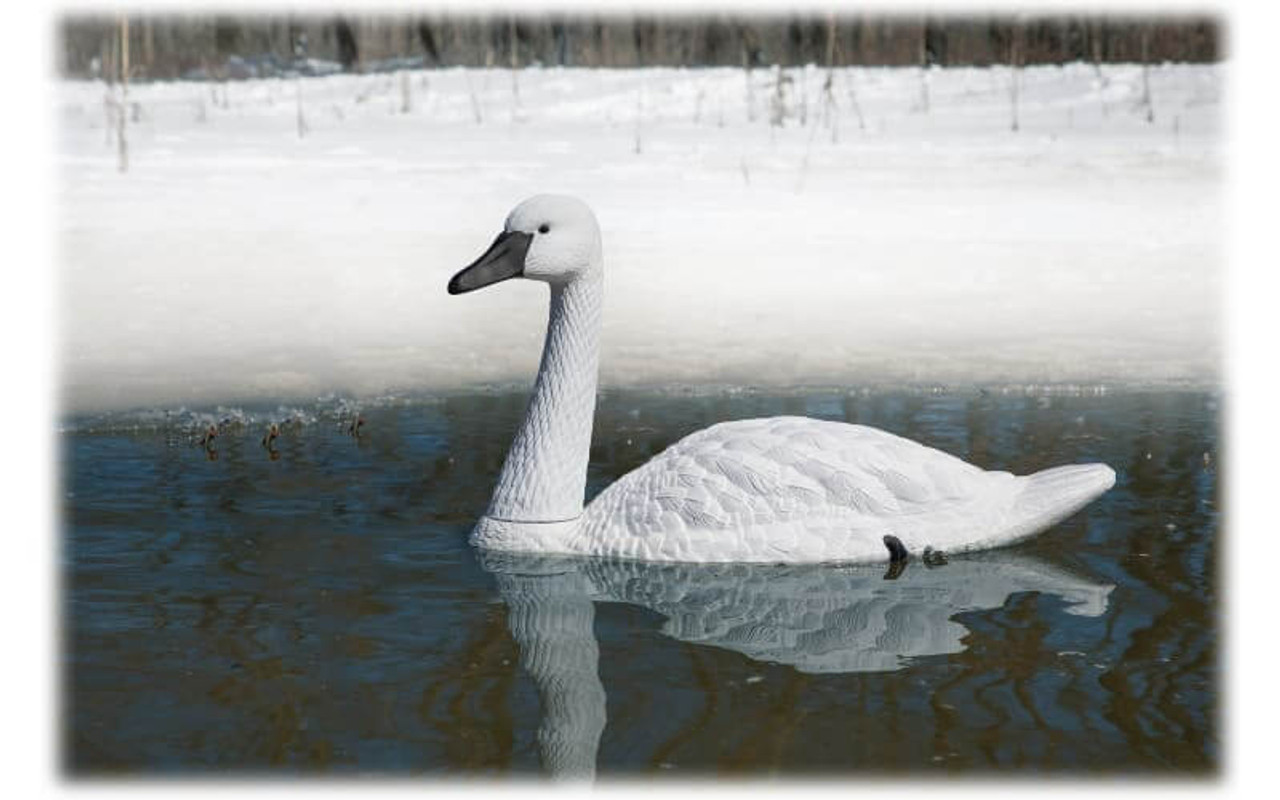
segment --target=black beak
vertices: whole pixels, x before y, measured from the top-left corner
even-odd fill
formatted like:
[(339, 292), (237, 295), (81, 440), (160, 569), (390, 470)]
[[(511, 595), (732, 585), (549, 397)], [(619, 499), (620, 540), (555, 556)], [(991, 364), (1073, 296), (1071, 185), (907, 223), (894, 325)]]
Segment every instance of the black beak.
[(448, 284), (448, 292), (453, 295), (469, 292), (511, 278), (521, 276), (524, 271), (524, 260), (532, 238), (531, 234), (520, 232), (502, 232), (495, 240), (488, 250), (475, 261), (452, 277)]

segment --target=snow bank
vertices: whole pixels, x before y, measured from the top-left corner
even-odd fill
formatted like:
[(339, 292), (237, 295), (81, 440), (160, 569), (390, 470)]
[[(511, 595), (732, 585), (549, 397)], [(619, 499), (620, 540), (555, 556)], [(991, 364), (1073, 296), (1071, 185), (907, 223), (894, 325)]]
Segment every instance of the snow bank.
[[(1016, 133), (1010, 70), (858, 68), (836, 71), (828, 100), (825, 69), (787, 71), (781, 90), (772, 70), (453, 70), (224, 84), (174, 83), (131, 86), (130, 172), (118, 174), (100, 84), (66, 82), (59, 90), (61, 361), (65, 405), (71, 410), (254, 399), (281, 402), (331, 392), (361, 395), (531, 381), (541, 342), (546, 289), (516, 281), (459, 298), (445, 294), (447, 278), (486, 248), (512, 205), (532, 192), (579, 193), (596, 208), (605, 232), (607, 285), (602, 385), (860, 386), (896, 383), (1213, 384), (1219, 374), (1223, 222), (1220, 65), (1152, 67), (1146, 103), (1140, 66), (1026, 68), (1018, 81)], [(298, 87), (309, 133), (300, 140), (296, 125)]]

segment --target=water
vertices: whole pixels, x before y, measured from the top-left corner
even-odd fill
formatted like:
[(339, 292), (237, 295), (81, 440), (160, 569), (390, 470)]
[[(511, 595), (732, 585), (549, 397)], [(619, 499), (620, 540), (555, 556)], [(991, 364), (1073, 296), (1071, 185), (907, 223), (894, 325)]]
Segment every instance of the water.
[[(895, 578), (881, 566), (698, 566), (484, 556), (466, 545), (523, 410), (524, 392), (483, 393), (350, 403), (331, 399), (297, 408), (243, 408), (85, 416), (64, 420), (61, 437), (63, 762), (71, 774), (207, 775), (376, 772), (401, 775), (666, 774), (904, 774), (1010, 772), (1214, 772), (1220, 765), (1217, 538), (1220, 523), (1219, 396), (1197, 391), (901, 391), (868, 392), (605, 392), (598, 407), (588, 492), (593, 494), (681, 436), (719, 420), (786, 413), (874, 424), (989, 467), (1024, 473), (1059, 463), (1101, 459), (1118, 470), (1117, 487), (1085, 510), (1028, 544), (929, 566), (914, 560)], [(198, 444), (202, 429), (223, 419), (213, 454)], [(286, 422), (272, 452), (259, 443), (269, 422)], [(357, 413), (365, 420), (357, 437), (347, 432)]]

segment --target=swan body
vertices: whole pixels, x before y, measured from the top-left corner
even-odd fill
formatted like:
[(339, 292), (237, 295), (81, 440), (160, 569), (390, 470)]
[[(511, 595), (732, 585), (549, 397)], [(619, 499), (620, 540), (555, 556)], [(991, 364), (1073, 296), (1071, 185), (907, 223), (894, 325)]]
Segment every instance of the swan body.
[(1003, 546), (1040, 532), (1083, 507), (1114, 484), (1114, 472), (1104, 464), (1069, 465), (1025, 476), (981, 469), (936, 449), (866, 426), (798, 417), (780, 417), (724, 422), (689, 435), (604, 490), (584, 511), (583, 500), (595, 399), (603, 289), (602, 250), (598, 224), (588, 206), (573, 198), (540, 194), (517, 206), (489, 251), (451, 279), (448, 290), (456, 295), (516, 276), (548, 282), (552, 297), (546, 339), (530, 405), (501, 472), (490, 506), (471, 534), (472, 544), (490, 550), (611, 556), (651, 561), (785, 563), (888, 560), (884, 536), (897, 536), (910, 554), (919, 555), (927, 548), (956, 552)]

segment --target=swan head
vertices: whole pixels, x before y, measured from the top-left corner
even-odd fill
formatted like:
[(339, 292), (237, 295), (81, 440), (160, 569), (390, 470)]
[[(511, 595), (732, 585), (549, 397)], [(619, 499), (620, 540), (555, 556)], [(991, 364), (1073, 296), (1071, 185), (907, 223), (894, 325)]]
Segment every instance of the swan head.
[(564, 284), (581, 278), (598, 276), (601, 269), (601, 239), (599, 227), (594, 214), (584, 202), (574, 197), (558, 195), (538, 195), (521, 202), (508, 215), (503, 231), (477, 260), (453, 276), (448, 285), (449, 294), (461, 294), (512, 278), (521, 277), (556, 284)]

